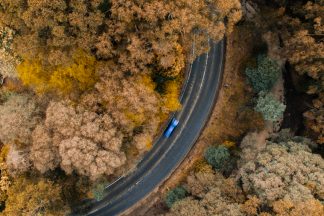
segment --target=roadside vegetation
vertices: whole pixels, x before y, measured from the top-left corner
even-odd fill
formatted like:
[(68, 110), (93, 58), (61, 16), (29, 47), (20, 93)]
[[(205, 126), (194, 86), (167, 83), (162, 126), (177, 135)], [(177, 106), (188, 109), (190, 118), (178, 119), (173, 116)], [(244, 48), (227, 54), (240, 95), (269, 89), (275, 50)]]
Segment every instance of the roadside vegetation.
[[(311, 141), (301, 137), (293, 137), (287, 131), (283, 131), (274, 135), (266, 141), (258, 144), (264, 146), (263, 150), (254, 155), (254, 159), (245, 161), (245, 155), (237, 161), (243, 166), (239, 166), (237, 172), (227, 178), (217, 169), (213, 169), (212, 166), (206, 163), (204, 169), (189, 174), (183, 187), (188, 191), (186, 197), (182, 196), (181, 200), (179, 195), (172, 205), (168, 216), (191, 215), (226, 215), (230, 216), (243, 215), (311, 215), (318, 216), (323, 215), (324, 210), (322, 202), (323, 198), (322, 180), (324, 176), (323, 170), (324, 166), (324, 159), (319, 155), (313, 153), (309, 146)], [(254, 148), (256, 144), (255, 139), (256, 134), (248, 134), (243, 140), (241, 144), (247, 148)], [(170, 193), (174, 193), (172, 189), (167, 196), (167, 204), (169, 200)], [(248, 154), (254, 152), (250, 150), (240, 154)], [(222, 166), (226, 166), (225, 162)]]
[[(231, 32), (242, 15), (241, 6), (238, 0), (191, 1), (186, 0), (174, 1), (149, 1), (95, 0), (91, 1), (79, 0), (1, 0), (0, 5), (0, 72), (1, 76), (0, 101), (0, 129), (1, 151), (0, 207), (2, 215), (66, 215), (79, 201), (89, 198), (100, 200), (104, 194), (104, 186), (117, 177), (130, 171), (136, 163), (153, 145), (153, 140), (171, 112), (181, 109), (181, 105), (178, 99), (184, 77), (185, 65), (201, 54), (208, 50), (208, 38), (218, 41)], [(191, 55), (193, 43), (195, 52)]]
[[(224, 131), (222, 122), (233, 118), (230, 114), (222, 113), (212, 120), (202, 138), (200, 147), (188, 158), (195, 163), (185, 162), (188, 167), (181, 167), (183, 175), (178, 171), (174, 181), (167, 183), (165, 195), (161, 199), (161, 204), (147, 211), (153, 215), (176, 216), (187, 216), (191, 215), (208, 216), (212, 215), (233, 216), (271, 215), (282, 216), (324, 215), (323, 194), (324, 179), (323, 138), (323, 37), (324, 1), (294, 1), (276, 0), (270, 1), (252, 0), (243, 2), (244, 18), (235, 31), (241, 36), (239, 41), (229, 39), (230, 47), (236, 47), (236, 51), (249, 51), (234, 43), (248, 43), (247, 47), (254, 47), (246, 54), (251, 56), (235, 63), (243, 66), (238, 68), (250, 89), (248, 93), (241, 91), (241, 96), (230, 95), (227, 105), (237, 106), (236, 115), (232, 123), (229, 123)], [(243, 110), (251, 109), (262, 116), (264, 124), (260, 124), (258, 119), (239, 118)], [(170, 199), (175, 192), (174, 186), (183, 188), (186, 196), (176, 196), (170, 208)], [(226, 88), (236, 90), (235, 83), (226, 84)], [(250, 94), (250, 98), (243, 103), (241, 98), (248, 98)], [(259, 126), (248, 128), (251, 123)], [(246, 126), (242, 131), (241, 124)]]

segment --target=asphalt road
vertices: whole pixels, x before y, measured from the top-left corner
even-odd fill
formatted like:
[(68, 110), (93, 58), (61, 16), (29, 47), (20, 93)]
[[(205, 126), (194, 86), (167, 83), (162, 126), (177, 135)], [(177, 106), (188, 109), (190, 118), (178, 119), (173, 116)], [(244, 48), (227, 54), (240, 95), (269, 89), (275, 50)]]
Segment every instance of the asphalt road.
[(210, 52), (197, 58), (188, 68), (188, 77), (183, 89), (180, 100), (183, 106), (181, 110), (173, 115), (180, 123), (173, 133), (170, 138), (161, 137), (157, 139), (152, 149), (144, 157), (138, 165), (136, 170), (129, 174), (119, 179), (115, 182), (107, 187), (104, 199), (98, 202), (88, 202), (82, 206), (82, 211), (75, 212), (74, 215), (109, 216), (118, 215), (144, 198), (172, 174), (172, 173), (184, 159), (198, 138), (210, 115), (215, 103), (221, 83), (224, 62), (225, 44), (224, 40), (216, 44), (213, 42)]

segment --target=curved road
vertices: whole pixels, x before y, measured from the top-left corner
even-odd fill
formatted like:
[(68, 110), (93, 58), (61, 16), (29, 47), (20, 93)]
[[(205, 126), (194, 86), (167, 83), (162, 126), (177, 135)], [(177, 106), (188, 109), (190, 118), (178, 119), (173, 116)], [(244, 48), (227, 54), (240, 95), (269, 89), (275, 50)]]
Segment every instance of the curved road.
[(110, 216), (118, 215), (144, 198), (172, 174), (172, 173), (184, 159), (198, 138), (210, 115), (216, 100), (221, 82), (224, 62), (225, 44), (224, 40), (216, 44), (212, 43), (210, 51), (206, 54), (200, 56), (188, 67), (188, 77), (183, 89), (181, 97), (181, 103), (183, 107), (180, 111), (175, 113), (174, 117), (179, 120), (179, 124), (169, 139), (162, 136), (157, 140), (152, 149), (148, 152), (137, 166), (135, 171), (119, 179), (115, 182), (107, 187), (105, 197), (100, 202), (89, 202), (82, 206), (82, 210), (73, 215)]

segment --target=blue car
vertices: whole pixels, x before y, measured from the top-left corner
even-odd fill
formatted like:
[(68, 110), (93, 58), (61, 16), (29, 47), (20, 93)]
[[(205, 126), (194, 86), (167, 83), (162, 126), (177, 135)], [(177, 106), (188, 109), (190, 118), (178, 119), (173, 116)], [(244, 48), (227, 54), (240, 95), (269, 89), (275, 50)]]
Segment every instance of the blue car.
[(176, 127), (178, 125), (179, 121), (174, 118), (173, 118), (167, 128), (164, 133), (164, 136), (167, 138), (169, 138)]

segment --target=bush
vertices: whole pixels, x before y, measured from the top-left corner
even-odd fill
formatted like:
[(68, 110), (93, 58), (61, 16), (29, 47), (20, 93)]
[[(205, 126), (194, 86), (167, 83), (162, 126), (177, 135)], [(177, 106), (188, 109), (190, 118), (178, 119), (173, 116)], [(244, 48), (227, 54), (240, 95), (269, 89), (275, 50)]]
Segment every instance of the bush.
[(257, 100), (257, 104), (255, 108), (255, 111), (260, 112), (263, 116), (264, 119), (270, 121), (275, 121), (281, 118), (282, 117), (285, 110), (286, 106), (279, 101), (274, 98), (272, 94), (265, 94), (264, 92), (260, 92)]
[(97, 185), (92, 189), (92, 191), (91, 192), (95, 200), (99, 201), (103, 199), (104, 195), (105, 185), (106, 187), (107, 183), (101, 183)]
[(186, 190), (186, 189), (181, 186), (179, 186), (173, 189), (168, 192), (165, 200), (166, 204), (170, 209), (174, 203), (180, 200), (185, 198), (188, 194)]
[(225, 165), (229, 163), (230, 159), (230, 154), (228, 149), (224, 146), (216, 146), (218, 147), (213, 146), (211, 147), (209, 147), (205, 152), (204, 156), (208, 163), (213, 166), (214, 169), (218, 170), (222, 170), (225, 166)]
[(245, 72), (248, 78), (248, 80), (256, 92), (265, 91), (269, 91), (273, 86), (276, 82), (280, 76), (281, 70), (280, 66), (278, 65), (276, 61), (269, 58), (265, 55), (259, 55), (257, 58), (257, 67), (255, 68), (246, 68)]

